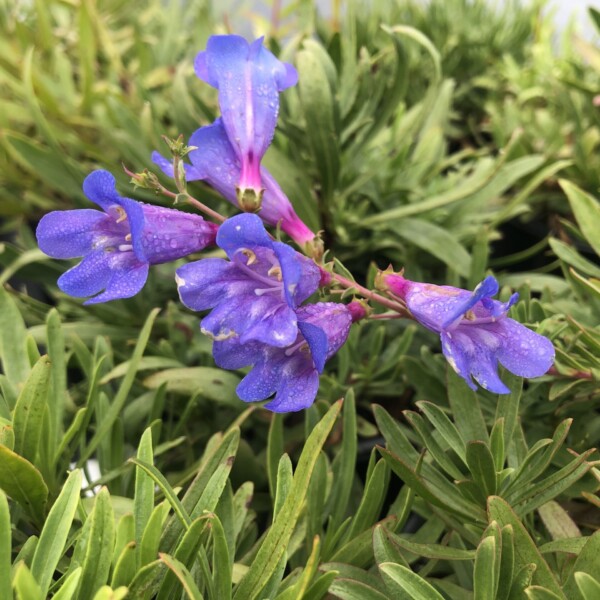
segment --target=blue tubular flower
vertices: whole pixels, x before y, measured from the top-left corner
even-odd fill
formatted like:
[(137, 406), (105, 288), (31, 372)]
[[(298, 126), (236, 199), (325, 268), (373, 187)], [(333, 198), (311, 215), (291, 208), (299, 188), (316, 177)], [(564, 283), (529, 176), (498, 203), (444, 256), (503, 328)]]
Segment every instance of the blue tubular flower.
[(295, 309), (317, 289), (320, 279), (320, 271), (313, 261), (301, 255), (285, 244), (273, 241), (266, 232), (259, 216), (244, 213), (231, 218), (222, 224), (217, 235), (217, 243), (226, 253), (229, 259), (209, 258), (186, 264), (178, 269), (176, 278), (182, 302), (188, 307), (197, 311), (212, 309), (211, 313), (201, 321), (202, 331), (217, 341), (237, 336), (241, 342), (258, 341), (280, 347), (288, 347), (298, 336), (298, 325)]
[(250, 44), (243, 38), (235, 35), (217, 35), (209, 38), (206, 51), (198, 53), (195, 62), (195, 71), (199, 78), (219, 90), (219, 103), (227, 135), (241, 161), (241, 176), (238, 183), (241, 198), (246, 190), (252, 190), (259, 199), (262, 188), (260, 169), (260, 163), (273, 137), (279, 109), (279, 93), (297, 82), (297, 72), (291, 65), (281, 62), (263, 46), (263, 37)]
[[(238, 201), (236, 187), (241, 177), (241, 162), (229, 140), (221, 119), (219, 118), (212, 124), (198, 129), (191, 137), (188, 144), (197, 148), (189, 153), (191, 164), (184, 164), (186, 181), (203, 180), (220, 193), (231, 203), (238, 206)], [(297, 215), (286, 195), (266, 168), (261, 167), (260, 171), (264, 190), (261, 207), (257, 214), (267, 223), (279, 227), (302, 247), (314, 240), (315, 235)], [(159, 166), (167, 176), (173, 177), (173, 163), (157, 152), (153, 152), (152, 161)]]
[(59, 278), (58, 285), (65, 293), (78, 297), (95, 296), (84, 303), (90, 304), (131, 297), (139, 292), (147, 279), (149, 265), (172, 261), (203, 249), (215, 241), (217, 226), (205, 221), (202, 217), (176, 210), (148, 205), (120, 196), (116, 191), (114, 178), (108, 171), (96, 170), (85, 179), (83, 186), (86, 196), (104, 210), (82, 209), (51, 212), (42, 218), (37, 228), (36, 235), (40, 249), (52, 258), (70, 258), (83, 257), (82, 261)]
[(473, 292), (453, 287), (412, 282), (396, 274), (384, 274), (383, 278), (390, 291), (405, 302), (415, 319), (428, 328), (440, 334), (443, 352), (450, 365), (475, 390), (474, 378), (483, 388), (495, 393), (510, 393), (509, 389), (500, 379), (497, 372), (498, 362), (514, 374), (528, 378), (540, 376), (547, 372), (554, 360), (554, 347), (548, 339), (530, 330), (523, 325), (506, 316), (508, 309), (518, 300), (518, 294), (514, 294), (506, 304), (490, 298), (498, 293), (498, 282), (490, 275), (478, 285)]
[(223, 341), (216, 341), (212, 347), (216, 365), (228, 369), (237, 369), (250, 365), (254, 366), (237, 387), (237, 393), (242, 400), (249, 402), (264, 400), (275, 394), (274, 399), (264, 406), (275, 412), (285, 412), (296, 411), (306, 408), (314, 402), (319, 386), (319, 376), (322, 372), (326, 361), (335, 354), (346, 341), (352, 322), (351, 312), (344, 305), (336, 303), (315, 303), (297, 309), (298, 327), (299, 331), (294, 341), (286, 347), (275, 347), (259, 342), (241, 343), (239, 336)]

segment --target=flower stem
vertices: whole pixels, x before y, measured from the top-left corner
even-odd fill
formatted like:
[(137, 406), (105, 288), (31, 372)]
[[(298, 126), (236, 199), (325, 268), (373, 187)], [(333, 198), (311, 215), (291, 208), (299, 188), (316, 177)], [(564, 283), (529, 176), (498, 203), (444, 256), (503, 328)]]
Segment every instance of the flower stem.
[(343, 287), (355, 289), (366, 299), (384, 306), (405, 318), (412, 318), (412, 317), (405, 306), (381, 295), (363, 286), (336, 273), (331, 273), (331, 278)]
[(185, 196), (186, 201), (190, 204), (195, 207), (209, 216), (213, 219), (221, 223), (225, 221), (226, 217), (213, 210), (192, 196), (188, 193), (180, 194), (176, 194), (168, 190), (164, 186), (160, 185), (159, 191), (164, 195), (169, 197), (175, 199), (182, 195)]

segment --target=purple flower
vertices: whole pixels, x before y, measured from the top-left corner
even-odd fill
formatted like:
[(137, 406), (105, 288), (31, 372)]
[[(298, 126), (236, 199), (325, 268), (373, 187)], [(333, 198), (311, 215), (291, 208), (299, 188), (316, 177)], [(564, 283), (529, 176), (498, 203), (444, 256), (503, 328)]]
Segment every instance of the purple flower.
[(78, 297), (95, 296), (84, 303), (90, 304), (131, 297), (140, 291), (147, 278), (149, 265), (171, 261), (201, 250), (215, 241), (217, 226), (199, 216), (175, 210), (145, 204), (120, 196), (116, 191), (114, 178), (108, 171), (98, 170), (91, 173), (82, 184), (87, 197), (104, 210), (84, 209), (51, 212), (41, 219), (36, 232), (39, 248), (53, 258), (70, 258), (83, 257), (82, 261), (59, 278), (58, 285), (65, 293)]
[(298, 76), (293, 66), (281, 62), (263, 46), (263, 37), (250, 44), (242, 37), (234, 35), (216, 35), (209, 38), (206, 50), (198, 54), (195, 61), (195, 71), (199, 78), (219, 90), (219, 103), (225, 128), (237, 155), (241, 161), (241, 174), (238, 185), (242, 196), (245, 189), (253, 190), (258, 198), (263, 187), (261, 180), (260, 163), (273, 137), (279, 109), (279, 92), (297, 83)]
[(497, 280), (491, 276), (483, 280), (472, 292), (454, 287), (412, 282), (397, 274), (383, 274), (384, 280), (391, 292), (404, 301), (415, 319), (428, 328), (440, 334), (443, 353), (454, 370), (462, 377), (472, 389), (476, 389), (472, 377), (485, 389), (495, 393), (510, 393), (508, 387), (500, 380), (497, 370), (498, 362), (514, 374), (528, 378), (540, 376), (547, 372), (554, 360), (554, 350), (552, 342), (505, 315), (518, 298), (518, 294), (514, 294), (505, 304), (491, 299), (499, 290)]
[[(204, 180), (233, 204), (238, 206), (236, 187), (240, 178), (241, 162), (229, 140), (221, 119), (217, 119), (213, 124), (198, 129), (191, 137), (188, 144), (199, 149), (191, 151), (188, 155), (192, 164), (184, 164), (186, 181)], [(261, 208), (257, 214), (267, 223), (275, 226), (279, 224), (282, 230), (301, 246), (313, 242), (315, 235), (296, 214), (289, 200), (267, 169), (261, 166), (260, 170), (264, 189)], [(169, 177), (173, 177), (173, 164), (157, 152), (153, 152), (152, 159)]]
[(197, 311), (213, 309), (201, 322), (202, 331), (217, 341), (236, 336), (241, 343), (256, 341), (284, 348), (294, 342), (298, 334), (298, 322), (295, 309), (317, 289), (320, 279), (320, 271), (313, 261), (303, 256), (285, 244), (271, 240), (258, 216), (246, 213), (228, 219), (220, 227), (217, 236), (217, 243), (226, 253), (229, 259), (209, 258), (186, 264), (178, 269), (176, 277), (182, 302), (188, 307)]
[(264, 406), (275, 412), (297, 411), (309, 407), (314, 401), (319, 385), (319, 376), (322, 372), (326, 361), (337, 352), (346, 341), (352, 322), (351, 312), (344, 305), (337, 303), (315, 303), (297, 309), (298, 333), (293, 342), (286, 347), (276, 347), (259, 342), (242, 343), (239, 337), (233, 337), (224, 341), (216, 341), (212, 347), (216, 365), (228, 369), (238, 369), (249, 365), (253, 367), (237, 387), (237, 393), (242, 400), (249, 402), (264, 400), (275, 394), (274, 399)]

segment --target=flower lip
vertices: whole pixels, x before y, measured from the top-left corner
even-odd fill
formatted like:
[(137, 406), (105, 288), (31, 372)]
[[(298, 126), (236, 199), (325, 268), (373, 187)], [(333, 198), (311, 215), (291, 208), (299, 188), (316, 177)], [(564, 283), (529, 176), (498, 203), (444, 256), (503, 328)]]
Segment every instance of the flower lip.
[(319, 374), (323, 371), (325, 363), (345, 342), (352, 322), (351, 312), (342, 304), (334, 303), (315, 303), (298, 309), (298, 333), (295, 339), (285, 347), (276, 347), (257, 342), (242, 343), (238, 336), (214, 343), (213, 350), (216, 364), (222, 368), (237, 369), (245, 366), (252, 365), (251, 369), (238, 386), (237, 391), (241, 399), (248, 402), (265, 400), (274, 395), (273, 399), (264, 406), (268, 409), (277, 412), (298, 411), (311, 405), (314, 401), (319, 385)]

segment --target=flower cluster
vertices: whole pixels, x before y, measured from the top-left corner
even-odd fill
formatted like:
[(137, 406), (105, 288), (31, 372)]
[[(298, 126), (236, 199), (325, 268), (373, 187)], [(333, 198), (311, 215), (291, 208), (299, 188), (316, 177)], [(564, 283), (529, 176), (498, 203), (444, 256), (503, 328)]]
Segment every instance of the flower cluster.
[(250, 365), (254, 367), (238, 387), (238, 395), (245, 401), (263, 400), (275, 394), (275, 398), (266, 406), (276, 412), (304, 409), (313, 402), (317, 392), (319, 376), (327, 359), (334, 354), (345, 341), (352, 322), (352, 314), (344, 305), (336, 303), (318, 303), (300, 306), (319, 286), (321, 274), (316, 264), (287, 245), (270, 239), (258, 215), (240, 214), (227, 220), (219, 229), (216, 244), (226, 252), (228, 259), (208, 258), (186, 264), (177, 270), (176, 279), (182, 303), (194, 311), (212, 310), (201, 322), (201, 331), (214, 339), (213, 350), (216, 363), (223, 368), (236, 369)]
[[(211, 36), (206, 50), (198, 55), (194, 64), (197, 76), (218, 90), (221, 116), (213, 123), (197, 130), (189, 139), (189, 145), (177, 155), (182, 137), (173, 147), (174, 162), (154, 152), (151, 159), (169, 176), (175, 178), (180, 193), (186, 181), (203, 180), (245, 212), (224, 221), (219, 227), (194, 214), (140, 203), (117, 194), (114, 177), (105, 171), (95, 171), (84, 180), (84, 193), (103, 210), (56, 211), (45, 216), (37, 226), (39, 248), (54, 258), (84, 258), (58, 279), (58, 286), (72, 296), (91, 297), (86, 304), (131, 297), (145, 285), (150, 265), (177, 260), (216, 244), (227, 258), (202, 258), (179, 267), (175, 277), (182, 304), (197, 312), (207, 311), (200, 324), (201, 331), (212, 338), (215, 363), (225, 369), (251, 368), (237, 387), (238, 397), (247, 402), (269, 400), (265, 407), (276, 412), (297, 411), (313, 404), (325, 364), (345, 343), (352, 323), (368, 316), (366, 302), (309, 302), (319, 287), (336, 284), (352, 288), (368, 300), (377, 302), (406, 317), (412, 318), (440, 335), (443, 353), (454, 370), (475, 390), (475, 381), (490, 392), (505, 393), (509, 391), (498, 375), (498, 363), (523, 378), (542, 375), (552, 366), (554, 351), (551, 342), (506, 315), (518, 298), (515, 293), (506, 304), (491, 298), (499, 291), (495, 278), (488, 277), (472, 292), (453, 287), (414, 282), (388, 270), (379, 274), (380, 295), (319, 266), (321, 242), (296, 214), (288, 198), (261, 162), (273, 136), (279, 108), (279, 93), (297, 82), (297, 73), (291, 65), (280, 62), (264, 46), (261, 38), (250, 44), (237, 35)], [(308, 256), (303, 255), (284, 243), (273, 239), (262, 223), (280, 227)], [(215, 218), (221, 217), (195, 200), (199, 207)], [(153, 189), (164, 190), (152, 174)], [(180, 162), (186, 154), (190, 163)]]

